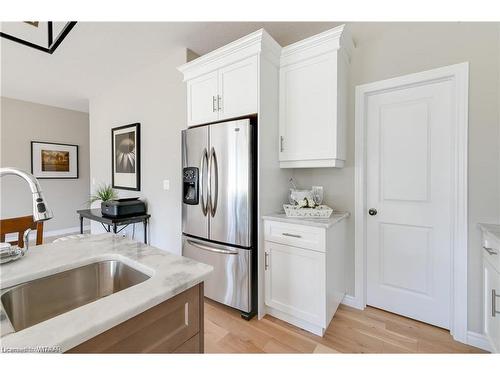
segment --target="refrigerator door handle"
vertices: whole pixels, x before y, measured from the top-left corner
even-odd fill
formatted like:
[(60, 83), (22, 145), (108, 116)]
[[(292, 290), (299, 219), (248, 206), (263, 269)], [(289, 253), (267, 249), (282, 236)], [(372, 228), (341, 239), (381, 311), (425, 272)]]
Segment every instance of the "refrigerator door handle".
[(200, 172), (199, 183), (200, 187), (201, 203), (202, 213), (203, 211), (204, 216), (207, 216), (208, 210), (208, 202), (209, 196), (207, 193), (207, 199), (205, 202), (204, 193), (205, 189), (204, 188), (204, 166), (207, 165), (207, 170), (208, 168), (208, 153), (206, 147), (203, 151), (200, 163)]
[[(210, 196), (210, 206), (211, 216), (214, 217), (216, 213), (218, 201), (218, 167), (217, 156), (214, 148), (212, 146), (209, 164), (209, 174)], [(214, 183), (215, 193), (212, 198), (212, 187), (211, 189), (212, 182), (212, 170), (214, 166), (214, 177), (215, 175)]]
[(186, 240), (188, 241), (186, 242), (195, 247), (201, 248), (200, 249), (212, 252), (217, 253), (229, 255), (239, 255), (238, 251), (231, 250), (227, 250), (223, 248), (220, 248), (212, 246), (208, 246), (193, 240)]

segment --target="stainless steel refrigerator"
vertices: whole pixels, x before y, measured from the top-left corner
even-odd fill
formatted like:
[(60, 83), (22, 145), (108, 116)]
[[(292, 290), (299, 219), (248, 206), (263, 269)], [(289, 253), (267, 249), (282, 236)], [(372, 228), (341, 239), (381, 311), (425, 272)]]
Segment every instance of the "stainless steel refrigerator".
[(214, 271), (204, 285), (206, 297), (240, 310), (244, 316), (252, 311), (252, 271), (254, 259), (254, 216), (253, 146), (254, 126), (249, 119), (241, 119), (190, 128), (182, 132), (183, 193), (182, 218), (183, 238), (183, 256), (214, 266)]

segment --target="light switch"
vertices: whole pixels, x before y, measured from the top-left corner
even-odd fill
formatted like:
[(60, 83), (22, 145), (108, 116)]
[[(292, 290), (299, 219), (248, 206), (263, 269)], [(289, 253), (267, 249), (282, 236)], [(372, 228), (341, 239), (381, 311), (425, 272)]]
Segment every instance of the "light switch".
[(163, 180), (163, 189), (167, 191), (167, 189), (168, 191), (170, 187), (170, 183), (169, 180)]

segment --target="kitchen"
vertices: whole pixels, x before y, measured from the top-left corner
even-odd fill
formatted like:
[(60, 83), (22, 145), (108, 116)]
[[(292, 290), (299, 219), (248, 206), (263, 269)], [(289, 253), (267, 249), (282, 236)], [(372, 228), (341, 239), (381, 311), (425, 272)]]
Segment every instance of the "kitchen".
[[(499, 121), (497, 111), (483, 108), (483, 92), (496, 92), (489, 100), (498, 107), (498, 74), (499, 47), (494, 62), (485, 58), (500, 37), (499, 24), (318, 22), (298, 23), (109, 23), (75, 22), (52, 54), (45, 54), (7, 38), (2, 38), (2, 133), (2, 202), (2, 220), (32, 214), (31, 202), (19, 172), (5, 169), (13, 166), (38, 176), (38, 183), (21, 174), (39, 192), (45, 205), (54, 217), (44, 222), (43, 245), (33, 246), (34, 237), (26, 237), (27, 251), (16, 250), (18, 259), (2, 265), (2, 348), (54, 347), (58, 352), (319, 353), (476, 353), (497, 351), (496, 321), (486, 313), (495, 310), (495, 276), (496, 229), (500, 215), (498, 162)], [(68, 180), (44, 178), (30, 152), (30, 141), (78, 146), (79, 171)], [(75, 139), (66, 130), (18, 132), (22, 113), (44, 113), (49, 119), (49, 110), (81, 119), (89, 134)], [(111, 184), (116, 209), (132, 208), (149, 217), (134, 221), (102, 213), (100, 199), (87, 206), (88, 196), (101, 190), (102, 184)], [(76, 84), (88, 99), (43, 95), (42, 85), (58, 75), (74, 78), (59, 84), (61, 92)], [(12, 79), (31, 64), (43, 64), (49, 73), (36, 89)], [(54, 311), (35, 318), (38, 293), (53, 298)], [(76, 76), (68, 62), (79, 61), (83, 50), (94, 51), (81, 64), (89, 67), (86, 75)], [(486, 41), (479, 51), (457, 50), (453, 42), (458, 39), (471, 43), (479, 37)], [(72, 301), (83, 276), (91, 294), (86, 301)], [(118, 41), (150, 40), (138, 46), (139, 60)], [(421, 131), (422, 118), (429, 118), (428, 129), (440, 123), (450, 124), (446, 131)], [(134, 163), (120, 166), (117, 152), (128, 147)], [(111, 290), (95, 290), (91, 275), (112, 285)], [(495, 182), (485, 187), (476, 181), (493, 172)], [(101, 71), (103, 63), (119, 66), (116, 72)], [(371, 130), (370, 121), (381, 121), (381, 131)], [(397, 42), (410, 37), (415, 49)], [(486, 160), (492, 167), (486, 171), (476, 167)], [(483, 266), (492, 277), (483, 285)], [(108, 35), (101, 45), (95, 43), (97, 35)], [(68, 281), (64, 289), (53, 274)], [(17, 64), (25, 54), (34, 60)], [(450, 204), (438, 206), (429, 196)], [(24, 201), (14, 208), (12, 197)], [(398, 107), (402, 100), (416, 105)], [(129, 200), (138, 197), (144, 208)], [(75, 199), (77, 183), (83, 190)], [(4, 22), (2, 33), (12, 32)], [(396, 123), (408, 124), (402, 132)], [(457, 103), (456, 113), (447, 103)], [(3, 145), (6, 137), (17, 141)], [(422, 52), (435, 58), (421, 59)]]

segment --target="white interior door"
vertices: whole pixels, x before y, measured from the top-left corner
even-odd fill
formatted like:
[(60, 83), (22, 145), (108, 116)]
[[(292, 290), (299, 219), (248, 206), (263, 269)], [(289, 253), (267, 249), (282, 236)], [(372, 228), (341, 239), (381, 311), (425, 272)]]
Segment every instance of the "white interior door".
[(453, 81), (447, 80), (385, 90), (369, 96), (366, 107), (367, 149), (367, 207), (377, 209), (376, 213), (366, 213), (367, 263), (367, 304), (445, 328), (450, 328), (451, 284), (452, 182), (453, 142)]

